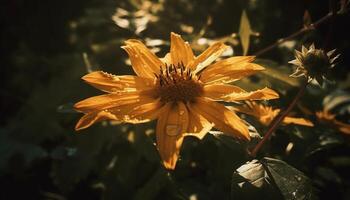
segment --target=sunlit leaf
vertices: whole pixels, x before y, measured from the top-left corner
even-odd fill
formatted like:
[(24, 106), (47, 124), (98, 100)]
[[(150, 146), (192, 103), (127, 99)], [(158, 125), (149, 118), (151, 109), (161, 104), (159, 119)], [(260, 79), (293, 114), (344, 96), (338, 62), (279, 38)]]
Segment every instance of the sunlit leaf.
[(238, 168), (234, 173), (232, 179), (232, 185), (231, 189), (232, 199), (251, 199), (263, 196), (268, 199), (281, 199), (281, 197), (288, 200), (297, 199), (311, 199), (315, 198), (312, 185), (311, 180), (298, 170), (292, 167), (283, 161), (266, 157), (258, 161), (259, 160), (254, 160), (247, 163)]
[(240, 37), (243, 50), (243, 55), (247, 55), (249, 48), (250, 41), (250, 37), (253, 32), (251, 28), (249, 20), (245, 11), (245, 9), (242, 13), (241, 18), (239, 30), (239, 35)]

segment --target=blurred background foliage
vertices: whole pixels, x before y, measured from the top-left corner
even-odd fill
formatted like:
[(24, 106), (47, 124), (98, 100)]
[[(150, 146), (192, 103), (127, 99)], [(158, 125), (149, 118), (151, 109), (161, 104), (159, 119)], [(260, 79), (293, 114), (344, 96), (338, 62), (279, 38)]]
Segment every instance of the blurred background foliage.
[[(182, 34), (198, 54), (214, 41), (223, 40), (232, 48), (225, 52), (225, 56), (242, 55), (246, 50), (248, 55), (253, 55), (268, 46), (324, 16), (332, 9), (339, 10), (341, 4), (348, 1), (305, 0), (295, 1), (263, 0), (195, 0), (191, 1), (181, 0), (79, 0), (73, 1), (3, 0), (0, 7), (1, 36), (0, 133), (0, 199), (159, 199), (241, 199), (258, 197), (262, 194), (271, 199), (350, 199), (350, 156), (349, 135), (338, 123), (349, 124), (350, 102), (349, 92), (350, 32), (345, 27), (350, 27), (349, 12), (341, 14), (318, 27), (288, 41), (259, 56), (257, 62), (267, 67), (267, 71), (237, 83), (248, 90), (268, 86), (281, 93), (281, 99), (268, 102), (275, 108), (285, 108), (298, 90), (299, 81), (288, 77), (294, 68), (286, 62), (293, 59), (294, 49), (315, 43), (316, 47), (328, 50), (336, 48), (341, 57), (331, 76), (334, 82), (324, 84), (322, 89), (313, 84), (309, 86), (306, 93), (293, 112), (298, 116), (307, 118), (314, 122), (315, 127), (283, 126), (277, 130), (268, 144), (258, 156), (259, 161), (250, 159), (246, 152), (246, 145), (219, 134), (209, 134), (202, 140), (190, 137), (185, 140), (176, 170), (168, 172), (161, 165), (154, 143), (154, 123), (138, 125), (120, 124), (105, 122), (76, 133), (73, 128), (80, 115), (73, 111), (72, 106), (77, 101), (101, 93), (82, 82), (79, 78), (91, 71), (100, 70), (115, 74), (132, 74), (126, 54), (120, 47), (126, 39), (133, 38), (142, 39), (158, 56), (163, 56), (169, 50), (169, 35), (171, 31)], [(322, 121), (315, 115), (315, 111), (327, 111), (335, 115), (335, 119)], [(253, 125), (258, 133), (262, 134), (267, 129), (249, 116), (241, 116)], [(242, 187), (242, 182), (257, 179), (257, 182), (250, 182), (248, 187)]]

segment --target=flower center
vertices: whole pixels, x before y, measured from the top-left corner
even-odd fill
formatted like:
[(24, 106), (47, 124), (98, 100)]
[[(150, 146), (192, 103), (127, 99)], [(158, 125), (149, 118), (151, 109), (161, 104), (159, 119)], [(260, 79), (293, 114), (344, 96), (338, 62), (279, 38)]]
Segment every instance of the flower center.
[(315, 50), (315, 51), (307, 53), (303, 61), (303, 64), (310, 76), (315, 76), (321, 74), (328, 72), (327, 71), (330, 67), (331, 66), (330, 61), (328, 57), (324, 51), (320, 50)]
[(182, 62), (176, 66), (171, 64), (172, 65), (165, 65), (165, 69), (160, 68), (160, 73), (155, 75), (157, 79), (157, 84), (156, 89), (157, 93), (157, 97), (160, 97), (162, 102), (176, 102), (180, 101), (187, 102), (193, 102), (195, 98), (199, 96), (203, 93), (203, 89), (202, 85), (199, 81), (200, 77), (193, 74), (192, 71), (184, 66)]

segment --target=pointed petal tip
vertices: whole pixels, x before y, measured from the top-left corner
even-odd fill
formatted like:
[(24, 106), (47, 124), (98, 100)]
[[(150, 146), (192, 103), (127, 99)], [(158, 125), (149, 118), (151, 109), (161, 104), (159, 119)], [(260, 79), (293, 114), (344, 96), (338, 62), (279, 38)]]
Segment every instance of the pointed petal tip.
[(80, 108), (84, 106), (82, 102), (85, 100), (81, 100), (83, 101), (80, 101), (74, 104), (73, 107), (76, 111), (81, 112), (80, 109)]
[(95, 71), (87, 74), (80, 78), (83, 80), (86, 81), (92, 80), (91, 79), (96, 77), (97, 76), (101, 75), (101, 72), (103, 71)]
[(88, 127), (82, 127), (78, 124), (77, 124), (74, 129), (75, 129), (76, 132), (79, 132), (84, 129)]
[(83, 125), (82, 120), (81, 118), (77, 123), (74, 129), (75, 129), (76, 133), (77, 132), (83, 131), (82, 130), (87, 128), (93, 124), (91, 124)]
[(175, 163), (170, 161), (169, 162), (165, 161), (162, 162), (162, 163), (165, 168), (165, 169), (170, 170), (175, 170), (176, 165), (176, 161)]
[(244, 137), (242, 139), (249, 142), (251, 139), (250, 134), (249, 136), (249, 131), (248, 134), (243, 134)]
[(127, 45), (130, 45), (142, 43), (140, 40), (134, 39), (129, 39), (123, 42)]
[(257, 71), (261, 71), (266, 70), (266, 68), (260, 65), (256, 64), (254, 65), (253, 66), (253, 70)]
[(180, 37), (182, 36), (174, 32), (171, 32), (170, 36), (171, 34), (171, 37)]
[(275, 99), (279, 98), (279, 94), (275, 91), (269, 88), (266, 87), (263, 89), (265, 93), (268, 97), (268, 99)]

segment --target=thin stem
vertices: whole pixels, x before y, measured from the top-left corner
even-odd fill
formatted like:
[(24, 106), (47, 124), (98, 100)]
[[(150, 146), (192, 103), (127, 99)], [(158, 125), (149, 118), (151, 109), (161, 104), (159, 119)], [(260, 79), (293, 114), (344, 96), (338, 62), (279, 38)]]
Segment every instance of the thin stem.
[(310, 26), (305, 26), (297, 31), (286, 37), (278, 40), (274, 43), (259, 51), (255, 53), (255, 56), (259, 56), (270, 50), (283, 43), (308, 31), (316, 28), (320, 25), (325, 22), (329, 19), (333, 17), (333, 13), (331, 12), (329, 12), (329, 13), (314, 23), (309, 25)]
[(262, 147), (269, 139), (273, 133), (278, 127), (285, 117), (286, 117), (296, 104), (300, 98), (304, 93), (305, 90), (308, 83), (305, 79), (305, 81), (304, 84), (303, 84), (291, 103), (289, 105), (286, 110), (283, 111), (282, 114), (278, 115), (273, 121), (268, 130), (265, 134), (263, 138), (254, 148), (251, 152), (251, 156), (254, 157), (255, 157), (258, 152)]

